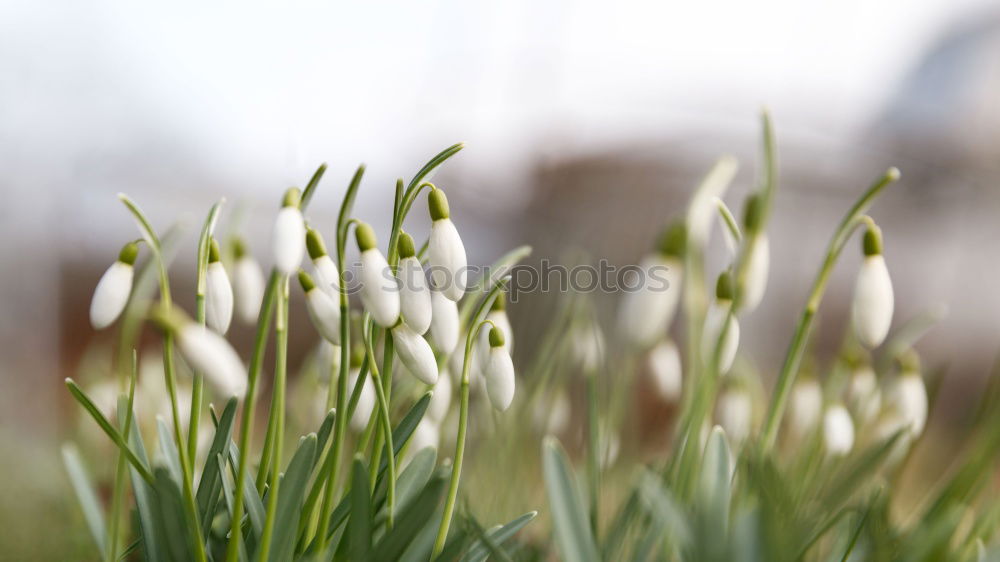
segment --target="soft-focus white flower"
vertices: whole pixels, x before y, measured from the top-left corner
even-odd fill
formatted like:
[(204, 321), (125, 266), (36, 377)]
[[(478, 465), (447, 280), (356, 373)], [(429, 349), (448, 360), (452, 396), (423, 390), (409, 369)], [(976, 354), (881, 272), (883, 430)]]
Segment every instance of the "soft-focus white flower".
[(318, 380), (324, 385), (329, 383), (331, 372), (336, 377), (335, 373), (339, 372), (342, 351), (340, 345), (336, 345), (325, 339), (321, 339), (316, 349), (315, 357)]
[(452, 395), (452, 386), (451, 375), (446, 371), (441, 373), (436, 384), (433, 388), (433, 393), (427, 410), (426, 415), (436, 422), (441, 423), (446, 417), (451, 403)]
[(754, 310), (760, 303), (765, 293), (768, 279), (770, 260), (770, 250), (768, 237), (766, 233), (755, 234), (750, 240), (749, 259), (747, 266), (746, 276), (741, 305), (746, 310)]
[(574, 359), (584, 373), (594, 373), (599, 371), (604, 367), (605, 349), (605, 340), (603, 332), (597, 322), (586, 322), (575, 328), (575, 333), (570, 343)]
[[(360, 394), (355, 410), (350, 419), (350, 426), (354, 432), (359, 432), (364, 431), (368, 423), (375, 408), (377, 400), (376, 392), (371, 377), (367, 376), (363, 382)], [(356, 368), (352, 368), (349, 372), (348, 381), (348, 392), (353, 392), (358, 380), (360, 370)]]
[(412, 237), (405, 232), (400, 235), (398, 244), (400, 259), (398, 266), (397, 273), (400, 285), (400, 304), (403, 321), (409, 325), (415, 332), (422, 335), (428, 331), (432, 321), (432, 306), (430, 290), (427, 283), (423, 268), (415, 255), (415, 249)]
[(272, 235), (272, 247), (275, 266), (283, 275), (288, 275), (299, 269), (305, 250), (305, 228), (304, 219), (300, 209), (300, 194), (297, 188), (291, 188), (286, 193), (282, 208), (277, 215)]
[(881, 394), (874, 370), (870, 366), (864, 365), (852, 370), (846, 389), (846, 398), (848, 406), (857, 418), (859, 425), (863, 425), (875, 419), (881, 408)]
[(444, 354), (451, 354), (458, 345), (460, 324), (459, 313), (456, 302), (448, 298), (442, 293), (432, 289), (431, 294), (432, 315), (430, 327), (430, 338), (437, 350)]
[(457, 229), (450, 219), (450, 213), (446, 196), (441, 189), (432, 189), (428, 196), (429, 207), (432, 223), (428, 249), (428, 260), (431, 272), (431, 280), (434, 287), (454, 302), (460, 300), (464, 294), (467, 286), (467, 260), (465, 248)]
[(341, 310), (330, 294), (316, 286), (311, 277), (300, 269), (299, 274), (299, 280), (305, 295), (307, 310), (314, 326), (323, 338), (332, 343), (339, 346), (341, 339)]
[(751, 434), (753, 409), (751, 397), (748, 392), (741, 388), (734, 387), (725, 390), (719, 396), (716, 407), (716, 419), (732, 443), (741, 443)]
[(669, 339), (665, 339), (655, 346), (649, 353), (647, 360), (648, 369), (654, 388), (660, 397), (666, 401), (672, 403), (679, 399), (681, 394), (683, 381), (683, 374), (680, 354), (674, 342)]
[(928, 412), (928, 399), (924, 382), (918, 370), (907, 369), (902, 372), (889, 388), (886, 397), (886, 405), (890, 412), (896, 415), (900, 425), (898, 429), (908, 428), (910, 436), (915, 438), (921, 434), (925, 426)]
[(122, 249), (119, 254), (118, 260), (109, 267), (102, 276), (95, 289), (90, 308), (90, 319), (92, 326), (96, 329), (104, 329), (115, 321), (124, 310), (128, 301), (132, 288), (134, 273), (133, 265), (137, 256), (138, 248), (135, 243), (128, 243)]
[(206, 321), (209, 327), (221, 334), (225, 334), (228, 330), (232, 320), (234, 301), (233, 290), (228, 276), (220, 258), (218, 244), (212, 239), (211, 244), (209, 262), (206, 273), (206, 293), (205, 297), (206, 315)]
[(194, 371), (203, 373), (207, 382), (212, 386), (219, 398), (243, 397), (246, 391), (247, 382), (245, 369), (237, 353), (221, 335), (192, 322), (187, 322), (176, 331), (178, 346), (185, 359)]
[(265, 288), (265, 281), (261, 267), (254, 257), (247, 252), (245, 246), (240, 240), (234, 244), (235, 261), (233, 267), (233, 289), (236, 312), (242, 322), (253, 325), (257, 322)]
[(683, 263), (679, 257), (659, 254), (646, 256), (638, 266), (642, 273), (638, 286), (621, 287), (626, 291), (619, 312), (618, 322), (620, 330), (629, 344), (641, 348), (648, 347), (666, 335), (677, 308), (681, 292), (681, 283), (683, 276)]
[(852, 312), (853, 325), (859, 341), (870, 349), (882, 344), (887, 335), (891, 324), (894, 305), (893, 287), (884, 258), (881, 253), (881, 235), (876, 226), (866, 232), (864, 239), (865, 258), (858, 275), (855, 290)]
[(840, 404), (835, 404), (828, 407), (824, 415), (823, 426), (824, 443), (827, 453), (834, 456), (840, 456), (849, 452), (853, 446), (855, 436), (854, 425), (850, 415), (846, 408)]
[(570, 421), (571, 411), (570, 402), (567, 393), (563, 390), (559, 390), (549, 402), (539, 400), (534, 405), (532, 415), (532, 424), (539, 433), (554, 435), (560, 434), (567, 429)]
[(489, 332), (489, 340), (490, 346), (488, 358), (483, 372), (486, 384), (487, 394), (493, 407), (500, 411), (507, 411), (513, 399), (515, 388), (515, 376), (513, 363), (510, 354), (504, 346), (504, 333), (498, 328), (494, 327)]
[(316, 229), (308, 228), (306, 234), (306, 247), (316, 275), (316, 283), (321, 289), (335, 299), (339, 299), (340, 274), (335, 263), (328, 253), (325, 244), (321, 235)]
[(391, 331), (396, 351), (402, 363), (417, 379), (426, 384), (433, 385), (438, 381), (439, 376), (437, 364), (433, 351), (427, 341), (404, 323), (398, 323)]
[(398, 282), (383, 254), (377, 249), (375, 235), (370, 225), (363, 223), (358, 223), (355, 232), (361, 255), (361, 263), (359, 275), (361, 300), (366, 310), (371, 313), (373, 319), (378, 325), (389, 329), (397, 323), (400, 313), (400, 303)]
[(619, 457), (620, 451), (620, 439), (618, 435), (612, 432), (605, 430), (600, 433), (599, 441), (600, 445), (600, 451), (599, 464), (602, 469), (607, 469), (613, 466)]
[(823, 409), (823, 393), (822, 388), (816, 378), (800, 378), (792, 388), (788, 406), (788, 424), (793, 437), (800, 440), (814, 430), (818, 423)]
[(710, 361), (722, 334), (723, 327), (728, 320), (730, 326), (726, 331), (720, 352), (718, 369), (720, 374), (724, 375), (728, 373), (732, 366), (738, 350), (740, 334), (740, 327), (735, 315), (731, 316), (730, 312), (732, 301), (727, 299), (718, 300), (709, 307), (705, 320), (702, 341), (702, 349), (703, 357), (706, 363)]
[(407, 445), (410, 458), (411, 456), (428, 447), (437, 449), (439, 444), (440, 434), (439, 425), (427, 417), (423, 417), (414, 430)]

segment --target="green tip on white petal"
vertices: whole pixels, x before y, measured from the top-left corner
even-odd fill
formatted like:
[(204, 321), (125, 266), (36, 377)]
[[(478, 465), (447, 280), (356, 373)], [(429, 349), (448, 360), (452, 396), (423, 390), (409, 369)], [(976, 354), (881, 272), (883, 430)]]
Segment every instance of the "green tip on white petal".
[(364, 360), (366, 352), (363, 344), (358, 343), (352, 346), (350, 357), (350, 366), (353, 368), (360, 368)]
[(216, 239), (212, 238), (210, 241), (209, 252), (209, 263), (215, 263), (221, 261), (221, 257), (219, 245)]
[(496, 296), (494, 300), (491, 305), (490, 311), (502, 311), (506, 309), (506, 299), (505, 295), (502, 291), (498, 291)]
[(716, 300), (732, 300), (734, 296), (734, 290), (732, 276), (728, 271), (724, 271), (718, 277), (716, 285)]
[(919, 357), (915, 351), (911, 349), (908, 349), (898, 355), (896, 359), (899, 365), (900, 371), (904, 374), (919, 373), (921, 366)]
[(744, 227), (748, 233), (754, 233), (759, 232), (762, 226), (763, 218), (763, 207), (761, 195), (756, 193), (749, 196), (746, 201), (744, 211)]
[(290, 187), (284, 194), (282, 202), (282, 207), (292, 207), (299, 208), (301, 203), (301, 191), (295, 187)]
[(133, 265), (137, 257), (139, 249), (136, 242), (129, 242), (123, 246), (119, 253), (118, 261), (129, 265)]
[(377, 239), (373, 229), (369, 224), (359, 221), (357, 224), (355, 231), (356, 238), (359, 249), (362, 252), (375, 248), (377, 244)]
[(428, 202), (430, 214), (432, 221), (450, 218), (450, 211), (447, 198), (443, 190), (436, 188), (431, 190), (428, 196)]
[(303, 290), (307, 294), (316, 288), (315, 282), (313, 280), (304, 270), (300, 269), (298, 275), (299, 282)]
[(407, 232), (401, 232), (397, 244), (398, 252), (401, 259), (415, 256), (415, 244), (413, 239)]
[(683, 221), (676, 221), (665, 229), (658, 240), (657, 249), (663, 256), (680, 257), (684, 256), (687, 239), (687, 230)]
[(489, 333), (489, 342), (492, 348), (496, 348), (504, 346), (505, 342), (505, 337), (502, 329), (501, 328), (493, 326)]
[(170, 307), (158, 306), (153, 308), (150, 314), (150, 318), (159, 328), (165, 332), (177, 333), (187, 324), (191, 322), (190, 318), (179, 308), (172, 306)]
[(241, 237), (234, 237), (231, 242), (232, 251), (235, 259), (238, 260), (246, 256), (248, 252), (245, 242)]
[(865, 256), (881, 255), (883, 246), (881, 229), (875, 225), (871, 225), (866, 231), (863, 238), (863, 249)]
[(306, 235), (306, 245), (310, 259), (315, 260), (328, 254), (324, 241), (320, 233), (315, 228), (308, 228)]

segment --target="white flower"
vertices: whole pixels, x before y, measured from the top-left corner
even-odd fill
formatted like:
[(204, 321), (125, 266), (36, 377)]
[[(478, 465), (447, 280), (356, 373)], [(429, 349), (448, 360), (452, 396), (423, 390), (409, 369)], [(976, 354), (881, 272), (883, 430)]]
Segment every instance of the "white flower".
[(565, 391), (558, 391), (549, 402), (537, 401), (534, 406), (532, 414), (532, 423), (536, 430), (541, 433), (553, 435), (559, 434), (566, 430), (570, 421), (571, 409), (569, 399)]
[(789, 404), (788, 417), (789, 428), (796, 439), (800, 439), (809, 434), (818, 425), (823, 407), (823, 394), (822, 387), (815, 378), (801, 378), (792, 388)]
[(727, 374), (732, 366), (739, 346), (740, 328), (735, 316), (730, 316), (731, 301), (723, 299), (716, 302), (710, 306), (705, 320), (702, 344), (703, 357), (706, 362), (710, 361), (722, 334), (724, 324), (728, 321), (730, 325), (725, 335), (719, 358), (719, 373), (723, 375)]
[(433, 393), (427, 411), (427, 415), (433, 420), (439, 423), (444, 420), (448, 412), (452, 396), (452, 383), (450, 374), (446, 371), (439, 376), (436, 384), (433, 389)]
[[(508, 354), (512, 354), (513, 342), (513, 332), (505, 308), (503, 296), (498, 294), (484, 320), (499, 328), (504, 336), (502, 346)], [(489, 359), (491, 346), (490, 339), (491, 330), (487, 327), (479, 331), (478, 339), (474, 349), (473, 358), (476, 362), (479, 371), (485, 373), (487, 363)]]
[[(354, 412), (350, 420), (350, 426), (354, 432), (362, 432), (366, 427), (376, 406), (377, 397), (375, 388), (371, 378), (367, 376), (363, 382), (358, 401)], [(353, 392), (358, 380), (360, 370), (356, 368), (352, 368), (349, 372), (348, 381), (348, 392)]]
[(120, 252), (118, 260), (111, 265), (102, 276), (95, 289), (90, 308), (90, 318), (92, 326), (96, 329), (103, 329), (109, 326), (119, 317), (126, 307), (132, 288), (134, 273), (133, 265), (139, 249), (135, 243), (127, 243)]
[(848, 453), (853, 446), (855, 435), (853, 422), (846, 408), (840, 404), (834, 404), (827, 408), (824, 418), (824, 444), (829, 455), (839, 456)]
[(672, 403), (679, 399), (682, 391), (683, 375), (681, 359), (678, 349), (672, 340), (666, 339), (654, 347), (649, 353), (647, 360), (648, 369), (655, 389), (659, 396), (668, 402)]
[[(318, 379), (323, 384), (327, 384), (330, 380), (331, 373), (338, 373), (341, 359), (341, 347), (332, 343), (325, 339), (321, 339), (317, 347), (315, 354), (316, 367), (318, 372)], [(324, 417), (326, 412), (323, 411)]]
[(858, 275), (855, 290), (852, 312), (853, 325), (859, 341), (870, 349), (876, 347), (884, 341), (891, 325), (894, 305), (893, 287), (881, 250), (881, 236), (876, 226), (866, 232), (864, 240), (865, 258)]
[(257, 322), (265, 287), (265, 281), (260, 265), (253, 256), (246, 252), (242, 242), (238, 242), (234, 245), (235, 259), (233, 267), (233, 289), (236, 312), (243, 323), (252, 324)]
[(361, 285), (360, 294), (363, 305), (377, 324), (385, 328), (390, 328), (397, 323), (400, 313), (400, 303), (398, 282), (384, 256), (377, 248), (374, 232), (370, 226), (365, 223), (358, 223), (355, 232), (361, 255), (361, 263), (359, 278)]
[(391, 331), (396, 351), (402, 363), (417, 379), (426, 384), (433, 385), (438, 381), (439, 376), (437, 364), (433, 351), (425, 339), (404, 323), (398, 323)]
[(398, 275), (400, 286), (400, 304), (403, 321), (409, 325), (415, 332), (422, 335), (428, 331), (432, 321), (432, 309), (431, 296), (421, 264), (415, 255), (414, 242), (408, 233), (401, 233), (399, 241), (400, 260), (398, 266)]
[(897, 429), (907, 428), (911, 436), (915, 438), (921, 434), (925, 426), (928, 412), (928, 399), (925, 385), (918, 371), (904, 371), (890, 387), (886, 397), (888, 407), (898, 420), (899, 424)]
[(489, 354), (483, 371), (488, 397), (494, 408), (500, 411), (507, 411), (513, 399), (515, 388), (515, 376), (513, 363), (510, 354), (504, 346), (504, 334), (500, 329), (494, 327), (489, 332), (489, 341), (490, 345)]
[(286, 193), (284, 205), (277, 215), (272, 236), (272, 244), (275, 266), (283, 275), (289, 275), (299, 268), (305, 251), (305, 228), (303, 216), (299, 208), (300, 195), (297, 189), (291, 188)]
[(308, 274), (300, 269), (299, 274), (299, 280), (305, 294), (307, 310), (314, 326), (323, 338), (332, 343), (339, 346), (341, 341), (341, 312), (339, 306), (327, 292), (319, 288)]
[(765, 293), (768, 279), (770, 256), (769, 241), (765, 232), (753, 236), (750, 240), (749, 255), (745, 283), (741, 306), (747, 310), (754, 310), (760, 303)]
[(576, 335), (572, 338), (571, 347), (574, 358), (584, 373), (596, 373), (604, 367), (605, 348), (605, 337), (597, 322), (587, 322), (576, 329)]
[(874, 420), (881, 408), (881, 394), (874, 370), (869, 366), (865, 365), (855, 368), (852, 372), (846, 390), (846, 398), (848, 406), (857, 418), (860, 426)]
[(431, 280), (434, 287), (454, 302), (460, 300), (464, 294), (467, 286), (467, 259), (464, 245), (458, 232), (451, 220), (446, 196), (442, 190), (433, 188), (428, 197), (430, 213), (433, 222), (429, 241), (428, 254), (431, 271)]
[(237, 353), (221, 335), (192, 322), (187, 322), (176, 331), (178, 346), (185, 359), (194, 371), (201, 372), (220, 398), (237, 397), (242, 398), (246, 391), (247, 382), (245, 369)]
[(619, 328), (628, 343), (641, 348), (648, 347), (666, 335), (675, 313), (679, 300), (683, 275), (682, 260), (676, 257), (657, 254), (645, 257), (638, 267), (642, 271), (638, 286), (628, 286), (622, 287), (626, 292), (619, 313)]
[(217, 243), (212, 239), (208, 267), (206, 273), (206, 321), (209, 327), (221, 334), (225, 334), (228, 330), (232, 320), (234, 301), (233, 290), (226, 272), (220, 259)]
[(308, 228), (306, 234), (306, 247), (315, 272), (317, 285), (334, 299), (339, 299), (340, 274), (333, 259), (328, 255), (325, 244), (319, 232), (312, 228)]
[(414, 430), (408, 442), (408, 449), (411, 455), (429, 447), (437, 449), (439, 443), (440, 431), (438, 424), (426, 417), (423, 417)]
[(430, 337), (438, 351), (444, 354), (451, 354), (455, 349), (459, 339), (459, 314), (456, 302), (448, 298), (443, 293), (431, 289), (431, 302), (432, 310), (430, 330)]
[(716, 419), (732, 443), (738, 443), (744, 441), (751, 433), (753, 407), (751, 398), (745, 390), (736, 388), (726, 389), (719, 397), (716, 407)]

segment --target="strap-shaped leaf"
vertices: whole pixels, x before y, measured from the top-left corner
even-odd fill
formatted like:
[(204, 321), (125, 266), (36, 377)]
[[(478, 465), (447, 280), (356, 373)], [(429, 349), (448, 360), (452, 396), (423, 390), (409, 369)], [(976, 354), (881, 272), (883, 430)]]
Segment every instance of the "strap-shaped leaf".
[[(398, 513), (404, 510), (426, 485), (433, 474), (438, 452), (433, 447), (427, 447), (418, 452), (409, 463), (400, 475), (397, 484), (396, 509)], [(381, 525), (387, 517), (387, 507), (383, 501), (381, 506), (375, 518), (375, 526)], [(385, 491), (381, 490), (384, 499)]]
[(84, 467), (78, 451), (75, 446), (67, 444), (62, 447), (63, 461), (89, 530), (100, 554), (106, 557), (107, 543), (107, 536), (105, 520), (101, 506), (96, 494), (90, 483), (90, 479)]
[(298, 447), (278, 487), (278, 501), (272, 541), (266, 560), (291, 560), (299, 527), (299, 520), (306, 488), (312, 469), (316, 452), (317, 438), (315, 434), (309, 434), (301, 439)]
[[(225, 462), (222, 455), (218, 454), (215, 458), (215, 463), (218, 468), (222, 485), (224, 499), (229, 517), (232, 517), (234, 499), (233, 488), (236, 486), (231, 477), (225, 472)], [(249, 559), (246, 548), (245, 542), (240, 541), (240, 549), (238, 554), (240, 562), (245, 562)]]
[(412, 503), (400, 515), (396, 520), (395, 525), (379, 542), (375, 549), (373, 560), (397, 560), (411, 543), (420, 531), (429, 524), (436, 526), (437, 521), (432, 518), (440, 503), (446, 488), (447, 480), (446, 472), (439, 472), (431, 480)]
[[(265, 509), (261, 498), (258, 494), (252, 478), (247, 478), (244, 487), (244, 501), (246, 508), (246, 512), (251, 524), (251, 532), (248, 538), (253, 540), (248, 542), (247, 548), (249, 549), (261, 535), (266, 515)], [(230, 465), (235, 481), (239, 456), (239, 452), (237, 444), (231, 441), (229, 449)], [(249, 467), (247, 467), (248, 475), (253, 474)]]
[(543, 462), (546, 487), (552, 512), (552, 516), (557, 542), (564, 559), (585, 562), (598, 561), (598, 555), (588, 519), (588, 513), (584, 505), (566, 455), (558, 441), (552, 437), (547, 437), (543, 445)]
[(168, 469), (164, 467), (155, 467), (154, 472), (154, 487), (157, 496), (158, 518), (160, 529), (159, 535), (171, 538), (159, 544), (164, 559), (179, 562), (192, 559), (194, 550), (185, 515), (181, 493), (177, 483), (173, 479)]
[(165, 420), (157, 417), (158, 447), (162, 461), (169, 470), (170, 475), (177, 484), (183, 482), (182, 472), (178, 449), (172, 433)]
[(369, 560), (372, 543), (372, 518), (371, 501), (367, 471), (362, 457), (356, 456), (353, 463), (351, 488), (349, 493), (351, 512), (348, 523), (349, 552), (352, 560)]
[[(492, 530), (487, 533), (488, 538), (496, 545), (501, 545), (515, 534), (537, 516), (538, 511), (531, 511), (520, 516), (498, 528)], [(461, 560), (463, 562), (485, 562), (490, 552), (483, 540), (477, 540), (470, 548), (466, 554)]]
[[(152, 485), (140, 476), (134, 467), (130, 467), (130, 475), (139, 523), (140, 533), (140, 540), (144, 557), (148, 562), (157, 562), (163, 559), (161, 553), (160, 544), (168, 538), (158, 535), (160, 527), (157, 518), (156, 494)], [(133, 423), (130, 428), (129, 439), (129, 446), (144, 465), (148, 464), (148, 460), (145, 447), (137, 423)], [(123, 424), (125, 416), (124, 402), (119, 403), (119, 422)]]
[(231, 441), (231, 435), (234, 424), (237, 405), (237, 398), (231, 398), (227, 403), (223, 412), (216, 425), (215, 435), (209, 450), (197, 491), (196, 499), (203, 526), (203, 533), (207, 536), (217, 509), (223, 482), (222, 475), (216, 457), (226, 453), (225, 449)]
[(731, 496), (731, 487), (730, 448), (722, 428), (716, 425), (710, 434), (703, 457), (699, 481), (700, 507), (705, 515), (708, 528), (716, 530), (722, 538), (728, 534), (729, 518), (729, 508)]

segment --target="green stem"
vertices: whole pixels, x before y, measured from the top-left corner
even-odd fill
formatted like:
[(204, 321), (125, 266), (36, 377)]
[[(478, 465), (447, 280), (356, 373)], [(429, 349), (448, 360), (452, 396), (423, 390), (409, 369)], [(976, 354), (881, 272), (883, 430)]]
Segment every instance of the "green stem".
[(588, 477), (591, 498), (590, 509), (590, 516), (592, 532), (595, 538), (599, 536), (599, 521), (598, 523), (600, 500), (600, 455), (599, 450), (600, 446), (599, 431), (597, 386), (597, 374), (594, 370), (586, 376), (586, 386), (588, 402)]
[[(126, 465), (126, 457), (124, 453), (119, 451), (115, 474), (115, 479), (111, 515), (111, 523), (108, 541), (108, 562), (114, 562), (117, 558), (118, 535), (120, 526), (121, 509), (126, 483), (125, 473)], [(130, 434), (133, 418), (132, 414), (136, 381), (137, 359), (135, 351), (133, 349), (132, 360), (132, 365), (130, 370), (127, 409), (123, 426), (123, 433), (126, 437)]]
[[(206, 316), (205, 301), (207, 289), (207, 272), (211, 239), (224, 198), (212, 206), (203, 226), (199, 239), (196, 272), (195, 321), (204, 326), (206, 322)], [(204, 385), (203, 373), (194, 372), (193, 379), (192, 397), (188, 430), (188, 454), (193, 462), (197, 455), (198, 434), (203, 401)]]
[(807, 302), (795, 331), (781, 370), (764, 428), (761, 444), (764, 451), (770, 450), (776, 441), (777, 431), (790, 391), (797, 375), (805, 348), (807, 337), (825, 291), (826, 286), (834, 266), (846, 243), (856, 227), (864, 222), (863, 215), (876, 197), (884, 188), (899, 178), (899, 171), (895, 168), (891, 168), (876, 181), (855, 203), (844, 217), (829, 244), (826, 256), (814, 282)]
[(276, 342), (275, 377), (272, 403), (275, 414), (272, 431), (274, 436), (273, 454), (271, 460), (272, 468), (265, 523), (259, 548), (261, 559), (267, 559), (273, 534), (278, 502), (280, 479), (280, 467), (283, 451), (286, 383), (287, 375), (288, 319), (289, 284), (288, 276), (280, 282), (280, 295), (276, 304), (277, 311), (276, 316), (275, 341)]
[[(387, 451), (387, 506), (388, 512), (387, 527), (392, 528), (394, 521), (396, 477), (395, 458), (392, 437), (392, 431), (388, 400), (378, 368), (374, 359), (373, 343), (370, 338), (366, 338), (365, 344), (366, 354), (368, 358), (370, 372), (375, 386), (378, 403), (378, 407)], [(391, 366), (391, 339), (387, 333), (386, 345), (388, 361)], [(377, 458), (373, 458), (372, 464), (378, 466), (381, 461)]]

